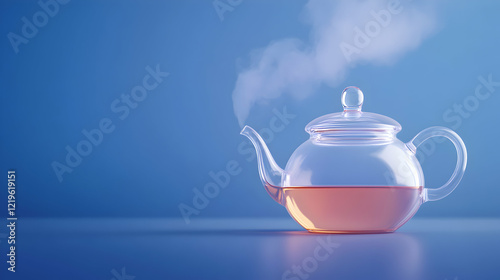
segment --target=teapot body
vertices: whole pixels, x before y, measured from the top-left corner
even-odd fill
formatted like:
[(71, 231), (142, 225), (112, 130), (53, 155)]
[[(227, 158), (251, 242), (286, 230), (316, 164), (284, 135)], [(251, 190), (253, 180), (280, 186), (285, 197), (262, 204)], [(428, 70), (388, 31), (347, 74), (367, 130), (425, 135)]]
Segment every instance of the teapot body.
[(424, 180), (421, 167), (414, 153), (403, 142), (396, 138), (376, 145), (372, 144), (366, 145), (361, 143), (353, 145), (348, 143), (331, 144), (325, 145), (311, 138), (296, 149), (290, 158), (286, 166), (282, 184), (283, 187), (312, 186), (331, 186), (335, 185), (344, 186), (405, 186), (416, 187), (423, 186)]
[(362, 143), (323, 143), (311, 138), (297, 148), (287, 163), (284, 173), (282, 185), (283, 186), (282, 203), (294, 219), (305, 228), (312, 232), (392, 232), (398, 228), (414, 215), (424, 200), (424, 181), (421, 167), (414, 153), (402, 142), (396, 138), (376, 144), (366, 145)]

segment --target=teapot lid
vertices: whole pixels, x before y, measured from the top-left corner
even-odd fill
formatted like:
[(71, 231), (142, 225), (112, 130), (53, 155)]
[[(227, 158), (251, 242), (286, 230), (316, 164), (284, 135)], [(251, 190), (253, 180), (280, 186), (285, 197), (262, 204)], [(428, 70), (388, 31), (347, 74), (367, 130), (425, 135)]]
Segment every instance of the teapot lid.
[(358, 136), (360, 132), (368, 132), (371, 134), (378, 133), (376, 132), (395, 134), (401, 130), (401, 125), (396, 121), (389, 117), (374, 113), (366, 112), (361, 111), (364, 99), (364, 95), (358, 87), (350, 86), (343, 90), (341, 100), (344, 110), (345, 111), (325, 115), (315, 119), (308, 124), (305, 129), (311, 135), (324, 132), (336, 134), (358, 132)]

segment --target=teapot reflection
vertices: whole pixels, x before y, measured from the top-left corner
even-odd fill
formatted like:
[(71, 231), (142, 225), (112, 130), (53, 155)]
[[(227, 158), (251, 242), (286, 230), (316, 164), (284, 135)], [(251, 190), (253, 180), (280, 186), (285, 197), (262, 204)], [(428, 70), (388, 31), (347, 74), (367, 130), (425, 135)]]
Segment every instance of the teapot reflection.
[(292, 233), (285, 238), (282, 250), (285, 269), (283, 273), (282, 279), (322, 279), (324, 275), (331, 279), (346, 279), (345, 276), (349, 276), (349, 279), (372, 279), (372, 275), (384, 275), (384, 279), (422, 279), (423, 253), (419, 241), (409, 234), (396, 233), (391, 235), (323, 235), (307, 236)]

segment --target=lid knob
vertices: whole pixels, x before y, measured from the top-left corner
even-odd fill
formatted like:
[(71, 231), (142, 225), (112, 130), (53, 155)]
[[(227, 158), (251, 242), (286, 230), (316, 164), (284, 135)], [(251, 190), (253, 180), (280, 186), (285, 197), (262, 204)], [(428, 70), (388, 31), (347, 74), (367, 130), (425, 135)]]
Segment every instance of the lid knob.
[(342, 95), (341, 101), (344, 109), (344, 111), (361, 111), (362, 105), (364, 100), (364, 96), (361, 90), (357, 87), (353, 86), (348, 86), (350, 87), (347, 87), (343, 90)]

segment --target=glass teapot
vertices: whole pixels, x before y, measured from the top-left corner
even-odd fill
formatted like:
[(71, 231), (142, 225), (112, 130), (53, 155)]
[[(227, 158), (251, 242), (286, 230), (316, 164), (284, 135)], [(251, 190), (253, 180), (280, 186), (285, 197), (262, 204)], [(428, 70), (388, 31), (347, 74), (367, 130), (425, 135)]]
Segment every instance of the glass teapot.
[[(286, 208), (290, 215), (301, 225), (310, 232), (336, 233), (363, 233), (392, 232), (398, 229), (414, 215), (422, 203), (442, 199), (451, 193), (462, 179), (466, 166), (467, 157), (466, 148), (461, 138), (452, 130), (442, 127), (430, 127), (417, 134), (411, 141), (404, 143), (395, 137), (401, 129), (401, 125), (389, 117), (361, 110), (364, 98), (361, 90), (356, 87), (347, 87), (342, 94), (343, 112), (328, 114), (315, 119), (306, 126), (305, 130), (310, 134), (310, 138), (296, 149), (289, 160), (284, 171), (277, 165), (260, 135), (248, 125), (240, 133), (249, 138), (255, 147), (257, 156), (260, 178), (271, 197)], [(446, 184), (438, 188), (424, 188), (424, 178), (421, 167), (416, 157), (416, 148), (428, 139), (436, 136), (446, 137), (453, 143), (457, 151), (457, 163), (453, 174)]]

